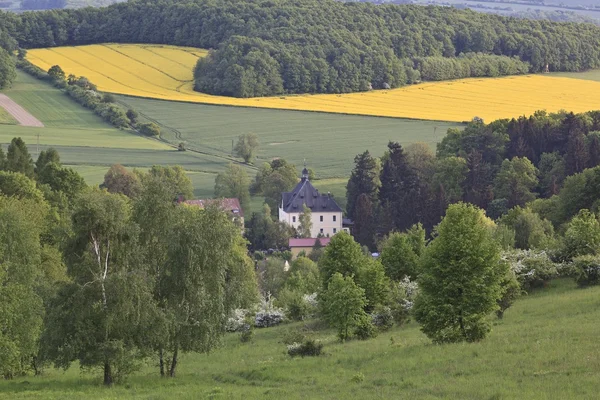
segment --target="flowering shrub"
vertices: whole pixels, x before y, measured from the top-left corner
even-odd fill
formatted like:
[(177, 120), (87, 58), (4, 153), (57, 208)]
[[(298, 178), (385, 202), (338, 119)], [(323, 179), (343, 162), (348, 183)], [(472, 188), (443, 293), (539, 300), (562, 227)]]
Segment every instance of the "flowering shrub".
[(287, 346), (287, 350), (288, 354), (292, 357), (299, 356), (303, 357), (308, 356), (317, 356), (321, 354), (323, 348), (323, 344), (317, 341), (311, 339), (307, 339), (301, 343), (296, 342), (291, 344)]
[(237, 332), (245, 330), (249, 324), (246, 320), (246, 318), (251, 311), (244, 309), (237, 309), (233, 311), (233, 315), (229, 317), (226, 323), (225, 328), (226, 332)]
[(387, 306), (378, 307), (370, 314), (373, 325), (377, 327), (379, 330), (383, 331), (389, 329), (393, 326), (394, 321), (394, 317), (391, 308)]
[(390, 309), (394, 320), (398, 326), (399, 326), (408, 321), (412, 309), (414, 304), (414, 301), (417, 296), (419, 291), (418, 284), (416, 281), (411, 281), (408, 277), (404, 277), (404, 279), (399, 282), (393, 283), (390, 292)]
[(563, 267), (552, 262), (545, 251), (531, 250), (517, 250), (502, 253), (502, 259), (509, 263), (511, 269), (515, 274), (522, 288), (527, 291), (531, 289), (545, 286), (550, 280), (559, 276), (559, 272)]
[(274, 300), (268, 292), (265, 298), (261, 299), (261, 303), (259, 309), (255, 315), (254, 326), (261, 328), (274, 326), (280, 324), (285, 318), (284, 310), (281, 308), (275, 307), (273, 303)]
[(600, 284), (600, 258), (588, 255), (586, 256), (581, 256), (574, 258), (572, 265), (573, 275), (578, 285), (581, 287), (596, 285)]

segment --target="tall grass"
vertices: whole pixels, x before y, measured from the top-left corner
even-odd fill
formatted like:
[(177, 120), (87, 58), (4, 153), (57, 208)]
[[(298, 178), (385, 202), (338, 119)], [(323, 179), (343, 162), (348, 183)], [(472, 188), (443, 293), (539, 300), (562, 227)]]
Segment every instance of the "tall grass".
[(65, 372), (49, 370), (41, 377), (24, 377), (9, 381), (0, 381), (0, 397), (14, 399), (42, 398), (47, 399), (115, 399), (120, 398), (147, 399), (193, 399), (204, 398), (227, 399), (478, 399), (596, 399), (600, 373), (600, 343), (597, 338), (600, 313), (600, 287), (579, 289), (569, 280), (556, 280), (546, 289), (521, 298), (506, 314), (503, 320), (494, 322), (493, 331), (483, 342), (470, 344), (432, 345), (415, 323), (388, 331), (369, 341), (352, 341), (342, 344), (336, 342), (334, 331), (320, 330), (314, 334), (325, 343), (325, 356), (290, 359), (285, 353), (283, 337), (287, 330), (301, 327), (299, 323), (256, 331), (254, 341), (242, 345), (237, 334), (230, 334), (225, 338), (223, 347), (208, 355), (187, 354), (182, 360), (180, 374), (174, 379), (159, 379), (155, 359), (123, 384), (110, 389), (100, 387), (100, 373), (93, 375), (82, 374), (75, 366)]

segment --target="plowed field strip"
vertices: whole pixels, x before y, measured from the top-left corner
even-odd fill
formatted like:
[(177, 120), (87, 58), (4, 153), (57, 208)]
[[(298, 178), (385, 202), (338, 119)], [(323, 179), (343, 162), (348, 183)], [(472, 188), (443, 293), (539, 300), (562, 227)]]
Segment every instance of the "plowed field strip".
[(7, 96), (3, 94), (0, 94), (0, 106), (6, 110), (20, 125), (30, 127), (44, 127), (41, 121), (40, 121), (32, 115), (22, 107)]

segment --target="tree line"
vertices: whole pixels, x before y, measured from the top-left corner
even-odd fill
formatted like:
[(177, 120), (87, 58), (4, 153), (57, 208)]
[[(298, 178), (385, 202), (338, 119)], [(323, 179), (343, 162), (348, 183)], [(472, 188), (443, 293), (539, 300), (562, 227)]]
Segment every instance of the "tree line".
[(77, 172), (61, 164), (59, 154), (51, 148), (41, 152), (35, 163), (21, 138), (14, 138), (5, 152), (0, 148), (0, 294), (3, 306), (0, 312), (0, 375), (9, 378), (29, 372), (40, 374), (49, 364), (66, 369), (76, 360), (83, 369), (98, 369), (102, 371), (104, 384), (112, 384), (140, 366), (143, 361), (153, 358), (158, 366), (156, 375), (175, 376), (181, 352), (207, 352), (216, 347), (224, 331), (226, 319), (231, 310), (256, 302), (257, 289), (252, 260), (247, 255), (246, 244), (238, 228), (227, 214), (214, 207), (203, 210), (178, 204), (174, 199), (191, 197), (192, 184), (180, 167), (152, 167), (148, 172), (128, 171), (116, 165), (106, 175), (103, 189), (88, 187)]
[(449, 204), (462, 201), (476, 205), (486, 211), (487, 215), (495, 219), (504, 218), (517, 208), (530, 207), (557, 229), (583, 208), (593, 209), (596, 196), (592, 195), (594, 175), (600, 163), (600, 114), (596, 111), (579, 114), (563, 112), (552, 114), (539, 111), (528, 117), (493, 121), (487, 124), (477, 118), (464, 129), (450, 129), (438, 146), (435, 154), (427, 145), (416, 143), (405, 148), (396, 142), (390, 142), (383, 157), (377, 158), (367, 151), (355, 157), (355, 166), (347, 185), (347, 214), (354, 222), (354, 235), (360, 243), (375, 250), (378, 237), (393, 231), (403, 231), (416, 223), (422, 223), (429, 232), (440, 220)]
[[(213, 49), (209, 56), (199, 61), (196, 71), (196, 88), (209, 93), (243, 97), (293, 93), (338, 93), (399, 86), (423, 79), (443, 79), (459, 76), (497, 76), (502, 74), (544, 71), (547, 65), (551, 71), (578, 71), (600, 66), (600, 28), (588, 24), (562, 23), (517, 19), (451, 8), (385, 4), (381, 5), (308, 0), (295, 1), (285, 0), (248, 3), (240, 0), (163, 0), (159, 1), (137, 0), (98, 9), (58, 10), (17, 14), (3, 13), (0, 23), (0, 47), (7, 49), (45, 47), (112, 42), (171, 44)], [(440, 62), (441, 58), (451, 58), (452, 62)]]

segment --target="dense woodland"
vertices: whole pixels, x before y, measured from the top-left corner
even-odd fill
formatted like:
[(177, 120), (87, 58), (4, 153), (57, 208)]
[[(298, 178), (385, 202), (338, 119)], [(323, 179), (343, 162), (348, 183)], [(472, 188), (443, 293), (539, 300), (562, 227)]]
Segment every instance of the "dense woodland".
[[(506, 222), (519, 234), (524, 228), (517, 229), (515, 217), (524, 213), (540, 222), (537, 226), (542, 234), (552, 238), (554, 228), (559, 230), (581, 209), (597, 210), (596, 177), (600, 171), (600, 114), (596, 111), (580, 114), (566, 113), (548, 114), (540, 110), (532, 116), (509, 120), (499, 120), (486, 124), (481, 121), (473, 121), (463, 130), (451, 129), (439, 144), (435, 155), (425, 144), (415, 144), (405, 148), (391, 141), (382, 159), (374, 157), (367, 151), (356, 156), (354, 169), (347, 187), (347, 215), (355, 221), (354, 232), (358, 241), (372, 249), (376, 248), (377, 237), (392, 231), (402, 231), (417, 223), (422, 223), (429, 232), (442, 218), (448, 205), (460, 201), (472, 203), (486, 210), (489, 217)], [(517, 247), (528, 248), (528, 239), (517, 238)]]
[(132, 1), (98, 9), (60, 10), (20, 14), (2, 13), (0, 21), (0, 47), (10, 51), (18, 46), (26, 48), (113, 42), (172, 44), (214, 49), (208, 57), (200, 61), (196, 69), (196, 88), (207, 93), (244, 97), (273, 95), (287, 93), (338, 93), (399, 86), (425, 79), (432, 80), (471, 76), (490, 76), (543, 71), (547, 64), (551, 71), (577, 71), (598, 67), (600, 63), (600, 28), (589, 24), (564, 24), (545, 21), (529, 21), (448, 8), (404, 5), (380, 5), (307, 0), (255, 1), (226, 0), (200, 1), (177, 0), (173, 1)]

